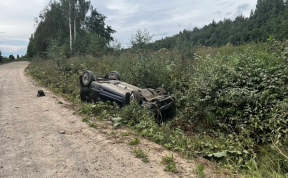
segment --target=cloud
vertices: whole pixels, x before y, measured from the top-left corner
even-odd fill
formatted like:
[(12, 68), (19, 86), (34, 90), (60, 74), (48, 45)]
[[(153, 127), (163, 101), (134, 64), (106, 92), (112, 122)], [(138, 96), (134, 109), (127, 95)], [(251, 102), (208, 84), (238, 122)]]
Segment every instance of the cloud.
[(217, 5), (222, 6), (229, 4), (230, 4), (230, 1), (225, 1), (223, 2), (218, 2)]
[(155, 34), (152, 36), (164, 36), (168, 35), (168, 32), (165, 32), (161, 33)]
[[(228, 18), (234, 20), (236, 16), (242, 14), (246, 16), (249, 16), (251, 9), (255, 9), (257, 0), (204, 0), (200, 1), (196, 0), (182, 0), (178, 1), (168, 0), (143, 0), (139, 1), (131, 0), (107, 0), (105, 1), (91, 0), (91, 3), (97, 11), (107, 17), (105, 22), (118, 32), (113, 36), (126, 45), (129, 41), (131, 34), (135, 33), (138, 29), (142, 29), (146, 28), (153, 35), (153, 40), (161, 39), (162, 37), (175, 35), (176, 34), (184, 29), (192, 29), (195, 27), (201, 28), (205, 25), (211, 23), (213, 20), (218, 21)], [(0, 14), (0, 42), (2, 54), (4, 50), (2, 47), (5, 46), (5, 50), (10, 52), (15, 51), (14, 55), (21, 51), (24, 55), (31, 35), (35, 30), (34, 23), (34, 18), (39, 16), (40, 11), (51, 1), (49, 0), (1, 0), (0, 5), (1, 9)]]
[(26, 46), (28, 45), (28, 41), (27, 39), (17, 38), (6, 38), (0, 37), (0, 45), (10, 45), (15, 46), (13, 45), (20, 46)]
[(242, 14), (247, 16), (245, 13), (243, 14), (243, 12), (247, 11), (246, 12), (248, 11), (246, 10), (250, 10), (251, 12), (250, 4), (248, 3), (244, 3), (246, 4), (242, 4), (237, 7), (237, 10), (235, 14), (234, 13), (234, 18), (235, 18), (240, 15)]
[(107, 9), (116, 10), (118, 11), (118, 13), (123, 15), (128, 14), (133, 14), (137, 12), (139, 7), (142, 5), (140, 3), (130, 2), (129, 2), (125, 0), (113, 0), (110, 2), (108, 2), (107, 7)]
[[(129, 41), (131, 34), (136, 32), (137, 30), (146, 28), (152, 34), (154, 34), (153, 39), (160, 39), (165, 36), (171, 36), (185, 29), (192, 29), (195, 27), (201, 28), (205, 25), (211, 23), (213, 20), (218, 21), (222, 20), (226, 18), (234, 20), (236, 16), (241, 14), (245, 15), (250, 14), (250, 10), (255, 8), (257, 0), (244, 0), (240, 1), (234, 0), (221, 0), (223, 1), (215, 0), (204, 0), (200, 1), (192, 0), (170, 1), (158, 0), (159, 1), (143, 0), (135, 6), (135, 1), (131, 0), (121, 0), (116, 3), (114, 9), (107, 5), (108, 12), (102, 7), (102, 12), (108, 17), (106, 22), (110, 25), (118, 32), (115, 37), (124, 43)], [(116, 1), (108, 0), (108, 4)], [(120, 12), (127, 10), (127, 13)], [(108, 15), (111, 11), (111, 16)], [(232, 12), (236, 12), (235, 14), (230, 13)], [(129, 7), (136, 7), (130, 9)]]
[(221, 11), (216, 11), (216, 12), (211, 15), (219, 14), (217, 15), (219, 15), (223, 12)]
[(2, 53), (12, 53), (16, 54), (18, 53), (25, 54), (30, 36), (34, 32), (35, 28), (33, 26), (35, 23), (33, 18), (38, 16), (40, 11), (48, 4), (49, 0), (27, 0), (23, 1), (19, 0), (10, 0), (8, 1), (0, 1), (0, 5), (1, 9), (0, 14), (0, 28), (1, 32), (0, 39), (0, 49)]
[(6, 52), (7, 53), (17, 53), (18, 51), (22, 51), (27, 49), (27, 46), (20, 46), (6, 45), (0, 45), (0, 49), (2, 53)]

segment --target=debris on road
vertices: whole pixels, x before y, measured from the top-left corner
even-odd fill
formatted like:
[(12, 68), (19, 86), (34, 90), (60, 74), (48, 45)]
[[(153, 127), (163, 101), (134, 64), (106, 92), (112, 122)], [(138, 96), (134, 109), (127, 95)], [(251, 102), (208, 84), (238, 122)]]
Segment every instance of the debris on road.
[(46, 95), (45, 94), (43, 90), (38, 90), (37, 97), (41, 97)]

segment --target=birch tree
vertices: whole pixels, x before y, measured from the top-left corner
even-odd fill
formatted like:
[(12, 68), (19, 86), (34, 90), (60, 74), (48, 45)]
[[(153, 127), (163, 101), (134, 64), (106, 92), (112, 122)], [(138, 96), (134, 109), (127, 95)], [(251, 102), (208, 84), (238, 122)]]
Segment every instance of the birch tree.
[[(96, 45), (102, 47), (104, 41), (104, 47), (113, 39), (111, 34), (116, 32), (109, 26), (106, 26), (104, 21), (106, 18), (105, 16), (99, 13), (91, 6), (91, 2), (88, 0), (60, 0), (58, 1), (51, 1), (40, 13), (39, 18), (36, 18), (37, 23), (35, 25), (36, 29), (30, 40), (27, 51), (27, 53), (31, 58), (35, 55), (40, 54), (47, 57), (48, 49), (55, 49), (50, 47), (51, 45), (57, 48), (62, 47), (62, 49), (65, 49), (65, 54), (79, 54), (79, 47), (85, 47), (92, 49), (96, 42), (102, 45)], [(91, 50), (81, 50), (87, 52), (91, 53)], [(98, 40), (93, 42), (92, 37)], [(88, 13), (90, 9), (91, 14)]]
[(91, 3), (90, 1), (82, 0), (75, 0), (75, 4), (74, 23), (74, 44), (77, 38), (76, 36), (77, 34), (77, 28), (80, 29), (83, 24), (85, 20), (86, 15), (89, 10), (90, 6), (91, 8)]
[(91, 3), (90, 1), (82, 0), (61, 0), (62, 3), (64, 7), (65, 10), (67, 6), (68, 3), (68, 8), (67, 10), (69, 25), (70, 51), (72, 54), (73, 50), (73, 44), (75, 44), (77, 37), (77, 29), (81, 29), (81, 26), (85, 19), (87, 13), (91, 5)]
[(70, 52), (71, 54), (73, 49), (72, 46), (72, 29), (71, 25), (72, 27), (71, 22), (72, 10), (71, 5), (71, 1), (69, 1), (69, 16), (68, 14), (69, 18), (68, 16), (69, 20), (69, 25), (70, 39)]

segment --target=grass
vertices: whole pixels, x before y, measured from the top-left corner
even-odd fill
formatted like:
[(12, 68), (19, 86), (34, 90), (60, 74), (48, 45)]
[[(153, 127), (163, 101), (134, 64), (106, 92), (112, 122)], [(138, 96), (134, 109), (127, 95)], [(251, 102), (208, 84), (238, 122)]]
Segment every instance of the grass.
[(90, 128), (91, 127), (95, 127), (95, 123), (89, 123)]
[(133, 132), (129, 131), (126, 132), (121, 133), (121, 135), (125, 137), (131, 135), (133, 135)]
[(82, 122), (88, 122), (90, 120), (88, 118), (84, 118), (83, 117)]
[(108, 134), (114, 136), (118, 133), (116, 132), (112, 131)]
[(169, 155), (165, 155), (167, 156), (163, 157), (161, 163), (165, 165), (165, 170), (171, 172), (175, 172), (173, 173), (177, 172), (176, 165), (176, 163), (175, 163), (173, 154)]
[(204, 172), (203, 172), (205, 167), (203, 166), (205, 165), (201, 164), (197, 166), (197, 171), (198, 175), (200, 178), (204, 178)]
[(132, 139), (128, 144), (129, 145), (136, 145), (140, 143), (140, 139), (137, 137), (135, 137), (133, 141)]
[(136, 158), (140, 158), (144, 163), (148, 163), (149, 162), (147, 154), (150, 152), (150, 148), (145, 154), (141, 148), (137, 148), (136, 150), (136, 147), (133, 151), (133, 153), (135, 153)]
[[(287, 158), (282, 155), (288, 155), (287, 145), (288, 141), (285, 137), (287, 130), (287, 114), (288, 104), (286, 91), (288, 78), (285, 68), (288, 63), (283, 52), (276, 51), (283, 48), (271, 43), (248, 44), (240, 46), (224, 46), (219, 48), (209, 47), (198, 47), (194, 57), (182, 59), (180, 51), (172, 50), (166, 53), (160, 53), (144, 50), (133, 53), (122, 52), (119, 56), (107, 55), (100, 59), (96, 59), (90, 56), (84, 57), (74, 57), (69, 59), (33, 60), (27, 70), (39, 83), (66, 97), (80, 108), (78, 112), (85, 115), (101, 119), (121, 117), (121, 124), (133, 129), (140, 135), (182, 155), (188, 158), (199, 156), (219, 162), (224, 166), (249, 177), (286, 177), (288, 170)], [(98, 102), (97, 104), (81, 102), (79, 96), (79, 73), (88, 68), (97, 75), (104, 75), (113, 70), (117, 70), (124, 81), (140, 87), (151, 88), (163, 87), (176, 98), (177, 111), (174, 117), (159, 125), (149, 111), (135, 103), (123, 108), (109, 103)], [(274, 141), (274, 146), (271, 141), (271, 137)]]

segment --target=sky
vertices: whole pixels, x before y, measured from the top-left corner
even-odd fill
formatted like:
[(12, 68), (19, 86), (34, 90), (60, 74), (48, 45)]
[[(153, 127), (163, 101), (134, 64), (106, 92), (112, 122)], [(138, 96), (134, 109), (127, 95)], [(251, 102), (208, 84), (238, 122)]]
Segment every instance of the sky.
[[(135, 34), (137, 30), (142, 30), (146, 29), (153, 36), (153, 40), (155, 40), (174, 35), (185, 29), (191, 31), (195, 27), (201, 28), (214, 20), (217, 22), (225, 18), (233, 20), (239, 15), (243, 14), (244, 16), (249, 17), (250, 11), (256, 7), (257, 0), (197, 0), (140, 0), (91, 0), (92, 5), (100, 13), (106, 16), (106, 24), (110, 26), (118, 32), (114, 34), (114, 38), (121, 42), (123, 46), (128, 46), (132, 34)], [(39, 16), (40, 11), (47, 5), (50, 0), (0, 0), (0, 48), (2, 55), (7, 57), (12, 53), (16, 58), (16, 54), (25, 55), (31, 34), (35, 31), (34, 18)]]

